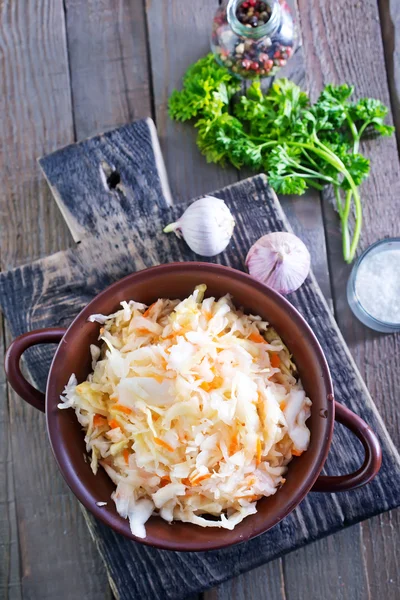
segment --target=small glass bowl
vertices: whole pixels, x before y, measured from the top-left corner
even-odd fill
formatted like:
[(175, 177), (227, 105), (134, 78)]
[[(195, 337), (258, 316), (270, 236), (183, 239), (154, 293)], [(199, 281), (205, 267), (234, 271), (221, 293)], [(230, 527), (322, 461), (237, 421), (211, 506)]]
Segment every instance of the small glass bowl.
[[(359, 267), (366, 258), (379, 253), (386, 252), (394, 249), (399, 250), (399, 258), (400, 256), (400, 237), (388, 238), (374, 243), (362, 253), (354, 265), (349, 278), (347, 286), (347, 297), (349, 305), (353, 313), (363, 324), (372, 329), (379, 332), (391, 333), (400, 331), (400, 322), (394, 323), (382, 321), (371, 315), (363, 306), (361, 300), (358, 296), (356, 290), (356, 284)], [(375, 292), (379, 295), (379, 289)]]

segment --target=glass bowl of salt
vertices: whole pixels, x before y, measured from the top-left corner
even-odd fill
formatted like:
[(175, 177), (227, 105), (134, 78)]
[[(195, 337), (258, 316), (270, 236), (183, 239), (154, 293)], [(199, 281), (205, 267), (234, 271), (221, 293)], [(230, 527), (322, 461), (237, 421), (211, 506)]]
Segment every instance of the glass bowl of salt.
[(357, 318), (367, 326), (376, 331), (389, 333), (400, 331), (400, 237), (381, 240), (373, 244), (359, 257), (352, 270), (347, 286), (347, 296), (350, 307)]

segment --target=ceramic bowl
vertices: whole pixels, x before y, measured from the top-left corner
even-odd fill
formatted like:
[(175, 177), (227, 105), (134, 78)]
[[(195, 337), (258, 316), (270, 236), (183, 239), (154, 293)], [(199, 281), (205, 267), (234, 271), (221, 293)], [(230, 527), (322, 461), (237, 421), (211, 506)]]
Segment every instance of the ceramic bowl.
[[(252, 538), (270, 529), (291, 512), (311, 490), (330, 492), (347, 491), (368, 483), (378, 472), (381, 461), (381, 451), (377, 438), (365, 422), (345, 407), (334, 401), (332, 382), (326, 360), (317, 339), (301, 315), (285, 298), (242, 272), (214, 264), (188, 262), (161, 265), (132, 274), (112, 285), (92, 300), (82, 311), (66, 330), (54, 329), (39, 330), (22, 335), (13, 342), (6, 355), (6, 372), (11, 385), (23, 399), (46, 413), (48, 432), (55, 458), (66, 481), (80, 502), (96, 517), (118, 532), (138, 542), (176, 551), (201, 551), (226, 547)], [(71, 374), (75, 373), (79, 382), (84, 381), (91, 370), (90, 344), (96, 344), (100, 326), (87, 320), (93, 313), (110, 314), (117, 309), (121, 301), (130, 299), (149, 304), (161, 297), (185, 299), (200, 282), (207, 285), (207, 294), (218, 298), (230, 292), (236, 306), (242, 306), (246, 312), (260, 315), (274, 326), (292, 353), (306, 392), (313, 402), (311, 416), (307, 423), (311, 431), (309, 450), (290, 463), (285, 484), (275, 495), (261, 499), (257, 504), (257, 513), (246, 518), (231, 531), (224, 529), (204, 528), (191, 524), (179, 522), (168, 523), (154, 515), (146, 524), (147, 538), (138, 540), (131, 533), (128, 521), (120, 517), (110, 497), (115, 486), (102, 469), (94, 476), (86, 459), (84, 436), (73, 410), (57, 410), (60, 395)], [(336, 477), (320, 476), (330, 448), (335, 418), (355, 433), (362, 442), (365, 452), (364, 462), (356, 472)], [(26, 381), (20, 371), (19, 362), (22, 353), (33, 344), (59, 342), (49, 373), (45, 396)], [(107, 506), (96, 506), (98, 501), (107, 501)]]

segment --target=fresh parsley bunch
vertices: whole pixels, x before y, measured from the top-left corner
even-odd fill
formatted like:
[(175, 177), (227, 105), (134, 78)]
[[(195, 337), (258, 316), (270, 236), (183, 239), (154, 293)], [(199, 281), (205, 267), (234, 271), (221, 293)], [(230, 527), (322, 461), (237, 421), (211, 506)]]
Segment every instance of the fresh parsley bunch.
[[(243, 96), (237, 97), (242, 84), (218, 64), (211, 53), (190, 67), (183, 78), (183, 91), (173, 91), (169, 101), (169, 114), (174, 120), (185, 121), (193, 118), (198, 132), (197, 144), (208, 161), (224, 165), (230, 163), (237, 168), (247, 167), (268, 173), (270, 183), (277, 193), (302, 195), (309, 186), (321, 190), (329, 183), (334, 187), (337, 210), (341, 220), (344, 260), (349, 263), (354, 259), (361, 231), (362, 213), (359, 186), (369, 173), (369, 160), (359, 153), (360, 139), (367, 129), (379, 135), (392, 135), (394, 128), (384, 123), (388, 110), (379, 100), (364, 98), (355, 103), (350, 101), (354, 88), (348, 85), (326, 86), (316, 103), (311, 105), (308, 95), (292, 82), (285, 79), (277, 80), (265, 95), (262, 91), (259, 82), (254, 82)], [(354, 230), (350, 235), (349, 218), (353, 206), (355, 215)]]

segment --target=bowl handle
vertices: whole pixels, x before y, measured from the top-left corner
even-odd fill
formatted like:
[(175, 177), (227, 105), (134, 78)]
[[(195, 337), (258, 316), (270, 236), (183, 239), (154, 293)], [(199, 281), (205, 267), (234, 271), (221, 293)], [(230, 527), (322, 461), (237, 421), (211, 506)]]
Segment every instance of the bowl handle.
[(342, 424), (355, 434), (361, 442), (364, 448), (365, 454), (364, 462), (360, 468), (352, 473), (338, 476), (319, 476), (311, 491), (326, 492), (337, 492), (353, 490), (366, 484), (372, 480), (377, 474), (380, 468), (382, 460), (382, 451), (377, 437), (364, 420), (343, 405), (335, 401), (335, 420)]
[(18, 337), (12, 342), (5, 355), (5, 369), (6, 375), (13, 389), (28, 403), (39, 410), (45, 413), (45, 395), (30, 384), (25, 378), (20, 369), (20, 359), (25, 350), (35, 345), (49, 343), (59, 343), (67, 330), (59, 328), (47, 328), (26, 333)]

